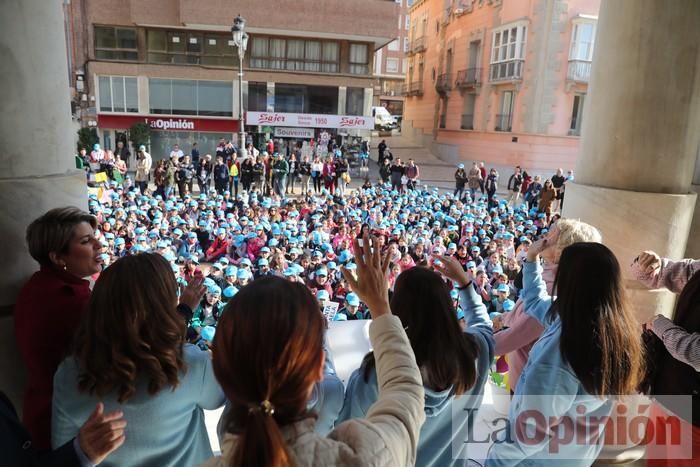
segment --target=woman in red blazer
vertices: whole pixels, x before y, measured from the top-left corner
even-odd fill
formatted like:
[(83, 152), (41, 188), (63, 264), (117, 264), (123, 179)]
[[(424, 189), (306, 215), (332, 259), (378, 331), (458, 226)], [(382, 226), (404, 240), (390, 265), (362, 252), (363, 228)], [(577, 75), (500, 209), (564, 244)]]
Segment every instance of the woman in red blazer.
[(22, 288), (15, 307), (15, 333), (20, 353), (28, 372), (28, 380), (23, 403), (23, 421), (38, 448), (50, 448), (51, 419), (51, 406), (54, 374), (59, 364), (67, 354), (77, 327), (90, 296), (89, 282), (85, 278), (102, 270), (100, 243), (95, 239), (96, 219), (78, 208), (66, 207), (51, 210), (31, 223), (27, 229), (26, 237), (30, 254), (39, 263), (40, 268)]

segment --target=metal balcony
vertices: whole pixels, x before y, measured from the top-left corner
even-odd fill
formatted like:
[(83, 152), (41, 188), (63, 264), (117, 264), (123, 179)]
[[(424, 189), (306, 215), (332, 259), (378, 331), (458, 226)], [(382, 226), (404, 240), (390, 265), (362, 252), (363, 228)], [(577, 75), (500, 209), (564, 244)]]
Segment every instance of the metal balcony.
[(513, 60), (491, 64), (489, 72), (489, 80), (490, 82), (523, 80), (524, 59), (519, 59), (517, 60)]
[(461, 124), (460, 128), (464, 130), (473, 130), (473, 122), (474, 118), (473, 114), (463, 114), (461, 117)]
[(412, 82), (410, 83), (403, 83), (401, 90), (401, 94), (408, 97), (413, 96), (423, 96), (423, 87), (422, 82)]
[(577, 82), (589, 83), (588, 82), (590, 78), (592, 62), (587, 60), (569, 60), (568, 65), (567, 76), (567, 80)]
[(481, 78), (482, 68), (469, 68), (458, 71), (457, 76), (455, 83), (456, 87), (463, 89), (468, 89), (477, 87), (481, 85)]
[(512, 114), (496, 114), (496, 120), (495, 131), (508, 132), (512, 132)]
[(426, 38), (427, 37), (424, 36), (417, 38), (412, 41), (410, 49), (412, 53), (416, 53), (421, 52), (426, 50)]
[(451, 90), (452, 88), (451, 74), (444, 73), (446, 74), (440, 74), (437, 79), (435, 83), (435, 88), (437, 92), (443, 94)]

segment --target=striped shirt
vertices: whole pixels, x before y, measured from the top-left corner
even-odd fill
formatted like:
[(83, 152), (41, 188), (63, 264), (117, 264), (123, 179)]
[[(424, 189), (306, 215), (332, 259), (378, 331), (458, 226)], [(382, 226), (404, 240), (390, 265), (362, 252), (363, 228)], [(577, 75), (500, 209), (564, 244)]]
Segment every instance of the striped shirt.
[[(690, 333), (666, 317), (658, 317), (653, 322), (652, 331), (661, 339), (669, 353), (676, 359), (693, 367), (696, 371), (700, 371), (700, 332)], [(676, 262), (663, 257), (661, 267), (656, 274), (649, 274), (642, 270), (638, 262), (632, 263), (632, 274), (636, 279), (649, 288), (665, 288), (675, 293), (680, 293), (693, 275), (700, 270), (700, 260), (686, 259)]]

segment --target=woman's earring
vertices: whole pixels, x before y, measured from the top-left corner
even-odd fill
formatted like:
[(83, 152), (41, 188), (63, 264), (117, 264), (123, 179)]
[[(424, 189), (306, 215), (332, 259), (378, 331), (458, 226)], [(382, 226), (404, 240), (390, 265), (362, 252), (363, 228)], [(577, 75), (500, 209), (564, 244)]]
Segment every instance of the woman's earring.
[(65, 271), (67, 271), (67, 266), (64, 262), (63, 269)]

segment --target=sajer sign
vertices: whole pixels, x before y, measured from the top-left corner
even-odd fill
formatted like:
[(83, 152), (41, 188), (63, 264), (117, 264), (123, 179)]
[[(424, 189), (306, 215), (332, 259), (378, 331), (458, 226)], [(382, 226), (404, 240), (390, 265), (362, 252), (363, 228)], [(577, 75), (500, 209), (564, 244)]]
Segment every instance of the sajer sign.
[(353, 129), (374, 129), (374, 121), (372, 117), (356, 116), (305, 114), (286, 113), (274, 112), (248, 112), (246, 118), (246, 124), (251, 125), (261, 125), (291, 127), (316, 128)]

